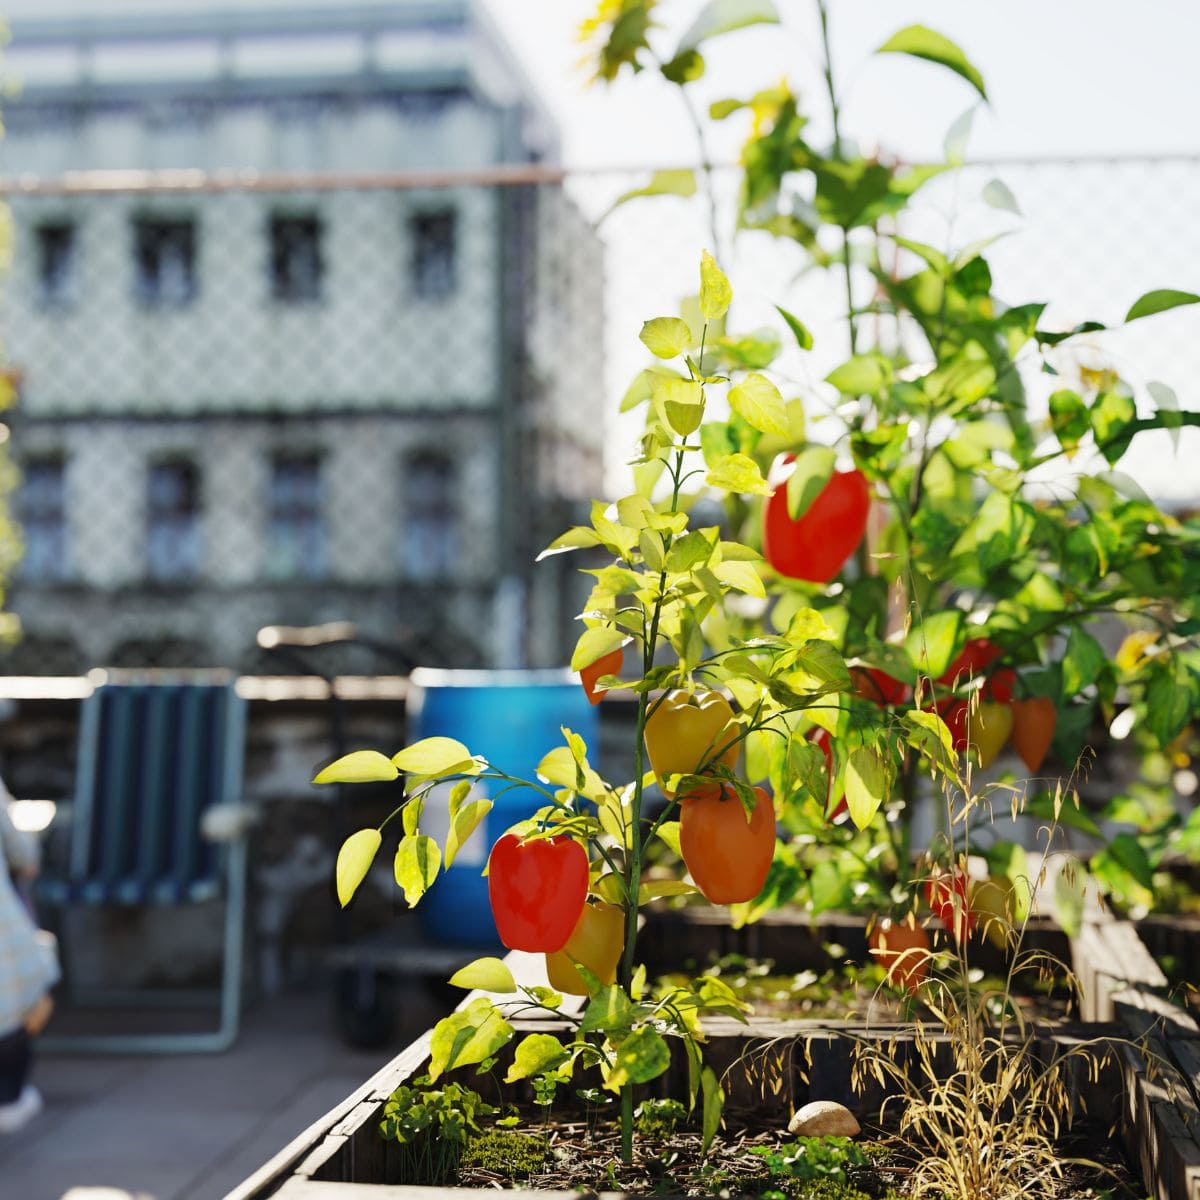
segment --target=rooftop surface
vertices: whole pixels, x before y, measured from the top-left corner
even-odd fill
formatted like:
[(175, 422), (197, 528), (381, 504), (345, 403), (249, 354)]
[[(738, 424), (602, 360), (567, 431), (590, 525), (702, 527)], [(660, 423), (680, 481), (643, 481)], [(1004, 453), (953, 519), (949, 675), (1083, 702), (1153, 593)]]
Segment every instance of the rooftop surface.
[(165, 1056), (75, 1056), (40, 1054), (32, 1078), (45, 1100), (45, 1110), (18, 1135), (0, 1135), (0, 1200), (218, 1200), (359, 1086), (442, 1013), (417, 981), (400, 998), (400, 1030), (386, 1047), (369, 1051), (348, 1047), (335, 1028), (331, 990), (316, 987), (257, 1000), (244, 1013), (242, 1031), (233, 1049), (224, 1054)]

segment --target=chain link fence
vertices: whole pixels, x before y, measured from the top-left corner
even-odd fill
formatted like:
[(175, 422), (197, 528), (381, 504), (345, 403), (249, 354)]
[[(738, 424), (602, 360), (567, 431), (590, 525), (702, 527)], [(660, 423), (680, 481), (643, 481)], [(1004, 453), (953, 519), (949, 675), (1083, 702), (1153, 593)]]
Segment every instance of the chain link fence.
[[(75, 673), (98, 665), (272, 667), (254, 640), (260, 626), (352, 620), (366, 636), (335, 665), (365, 672), (413, 665), (547, 665), (564, 661), (585, 589), (569, 556), (532, 565), (539, 548), (585, 512), (588, 499), (623, 487), (638, 416), (616, 417), (620, 395), (646, 359), (637, 335), (645, 318), (672, 313), (696, 288), (700, 249), (717, 248), (735, 284), (734, 328), (780, 325), (773, 303), (794, 311), (816, 335), (812, 353), (784, 352), (777, 365), (785, 386), (821, 407), (822, 378), (848, 351), (840, 279), (807, 270), (800, 251), (757, 232), (732, 233), (737, 172), (714, 171), (711, 195), (655, 197), (612, 207), (649, 172), (562, 173), (535, 168), (438, 177), (243, 179), (99, 176), (9, 190), (14, 236), (0, 325), (17, 396), (8, 445), (22, 475), (14, 500), (24, 554), (7, 597), (24, 630), (0, 663), (11, 674)], [(1200, 158), (976, 164), (928, 184), (903, 220), (907, 237), (958, 247), (986, 238), (998, 294), (1013, 303), (1051, 299), (1045, 322), (1064, 328), (1090, 318), (1117, 325), (1136, 296), (1164, 285), (1200, 292), (1200, 248), (1192, 214), (1200, 200)], [(1063, 356), (1063, 369), (1114, 364), (1148, 405), (1148, 382), (1169, 384), (1183, 408), (1199, 408), (1200, 342), (1191, 308), (1099, 335)], [(1146, 437), (1122, 466), (1159, 500), (1175, 508), (1195, 507), (1200, 491), (1188, 429), (1175, 448), (1167, 434)], [(1000, 177), (1020, 212), (983, 202), (984, 187)], [(1049, 387), (1030, 379), (1034, 415)]]

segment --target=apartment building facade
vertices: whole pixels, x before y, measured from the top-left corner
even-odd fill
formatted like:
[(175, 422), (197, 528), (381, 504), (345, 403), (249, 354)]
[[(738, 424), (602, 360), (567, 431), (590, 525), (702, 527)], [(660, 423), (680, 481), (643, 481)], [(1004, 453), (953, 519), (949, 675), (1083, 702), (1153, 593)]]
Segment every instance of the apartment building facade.
[(8, 597), (25, 631), (6, 664), (11, 673), (76, 671), (96, 665), (219, 665), (262, 670), (256, 629), (345, 619), (413, 661), (445, 665), (546, 664), (562, 661), (579, 592), (567, 565), (531, 563), (536, 552), (601, 484), (602, 247), (555, 172), (555, 131), (493, 29), (469, 0), (402, 0), (393, 3), (256, 6), (220, 12), (176, 7), (155, 15), (13, 20), (8, 66), (21, 88), (7, 105), (0, 163), (12, 216), (14, 250), (0, 313), (7, 361), (18, 383), (10, 443), (22, 477), (15, 499), (25, 552)]

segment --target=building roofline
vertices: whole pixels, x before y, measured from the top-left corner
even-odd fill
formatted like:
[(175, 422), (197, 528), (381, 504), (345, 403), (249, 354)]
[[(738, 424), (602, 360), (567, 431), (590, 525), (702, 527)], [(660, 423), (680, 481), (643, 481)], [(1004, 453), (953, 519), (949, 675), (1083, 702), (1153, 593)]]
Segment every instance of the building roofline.
[(471, 0), (389, 0), (382, 2), (353, 3), (349, 2), (309, 6), (167, 12), (145, 12), (98, 16), (15, 17), (7, 22), (12, 49), (113, 41), (126, 43), (186, 40), (192, 38), (272, 37), (334, 33), (368, 34), (416, 28), (462, 29), (471, 18)]

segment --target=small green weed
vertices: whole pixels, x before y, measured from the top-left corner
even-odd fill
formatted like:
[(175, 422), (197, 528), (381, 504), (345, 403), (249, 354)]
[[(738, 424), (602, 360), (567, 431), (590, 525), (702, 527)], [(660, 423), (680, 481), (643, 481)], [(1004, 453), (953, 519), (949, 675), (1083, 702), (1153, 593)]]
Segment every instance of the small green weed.
[(687, 1107), (680, 1101), (668, 1098), (657, 1099), (650, 1098), (640, 1102), (635, 1115), (635, 1127), (642, 1136), (660, 1138), (669, 1137), (687, 1117)]
[(863, 1150), (848, 1137), (827, 1136), (823, 1137), (799, 1137), (791, 1144), (785, 1143), (775, 1147), (754, 1147), (748, 1152), (762, 1159), (773, 1177), (804, 1182), (823, 1180), (845, 1184), (848, 1180), (847, 1168), (866, 1166), (870, 1160)]
[(448, 1083), (441, 1088), (432, 1088), (429, 1076), (422, 1076), (395, 1091), (386, 1103), (379, 1131), (385, 1139), (396, 1141), (404, 1148), (399, 1157), (397, 1182), (442, 1186), (456, 1174), (469, 1135), (479, 1133), (478, 1118), (495, 1115), (498, 1108), (484, 1102), (479, 1094), (457, 1083)]

